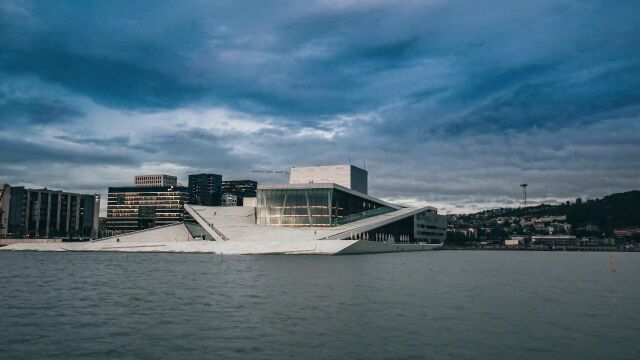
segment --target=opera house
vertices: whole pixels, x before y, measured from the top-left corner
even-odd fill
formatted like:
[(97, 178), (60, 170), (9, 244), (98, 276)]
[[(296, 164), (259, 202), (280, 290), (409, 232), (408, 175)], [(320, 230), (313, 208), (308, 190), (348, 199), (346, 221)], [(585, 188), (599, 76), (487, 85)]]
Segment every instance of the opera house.
[(434, 207), (409, 208), (396, 205), (368, 195), (368, 171), (352, 165), (335, 166), (297, 167), (291, 168), (289, 184), (259, 185), (255, 199), (245, 198), (244, 205), (235, 207), (185, 205), (185, 209), (193, 220), (81, 243), (15, 244), (2, 249), (11, 250), (94, 251), (168, 252), (196, 252), (227, 254), (352, 254), (431, 250), (441, 246), (446, 235), (446, 217), (438, 214)]

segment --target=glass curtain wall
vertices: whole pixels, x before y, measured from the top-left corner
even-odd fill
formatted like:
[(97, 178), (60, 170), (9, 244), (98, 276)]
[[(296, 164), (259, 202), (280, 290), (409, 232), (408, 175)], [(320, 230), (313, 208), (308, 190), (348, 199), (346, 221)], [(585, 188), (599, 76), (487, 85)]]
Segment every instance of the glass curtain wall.
[(109, 230), (122, 232), (138, 230), (183, 221), (185, 217), (184, 204), (188, 199), (188, 192), (186, 187), (152, 187), (148, 188), (140, 187), (111, 187), (108, 194), (107, 225)]
[[(381, 204), (364, 198), (335, 189), (325, 188), (321, 189), (258, 189), (257, 199), (256, 218), (257, 224), (262, 225), (297, 226), (333, 226), (380, 214), (387, 208), (390, 212), (392, 209)], [(351, 218), (355, 214), (360, 214), (361, 216)]]
[(266, 189), (264, 190), (259, 190), (257, 196), (257, 206), (256, 210), (257, 224), (264, 225), (299, 226), (331, 226), (331, 193), (332, 189)]

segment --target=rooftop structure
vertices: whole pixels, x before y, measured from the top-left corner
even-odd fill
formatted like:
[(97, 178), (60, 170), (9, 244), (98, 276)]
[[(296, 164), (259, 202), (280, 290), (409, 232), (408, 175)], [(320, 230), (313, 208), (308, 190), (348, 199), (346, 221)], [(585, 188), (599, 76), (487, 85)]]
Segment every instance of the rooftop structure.
[(321, 166), (307, 167), (293, 167), (290, 171), (290, 184), (323, 183), (334, 183), (343, 187), (357, 191), (364, 194), (368, 194), (368, 171), (349, 164), (344, 165)]
[(134, 183), (137, 186), (142, 186), (146, 187), (155, 186), (177, 186), (177, 177), (169, 175), (161, 174), (155, 175), (139, 175), (135, 176)]

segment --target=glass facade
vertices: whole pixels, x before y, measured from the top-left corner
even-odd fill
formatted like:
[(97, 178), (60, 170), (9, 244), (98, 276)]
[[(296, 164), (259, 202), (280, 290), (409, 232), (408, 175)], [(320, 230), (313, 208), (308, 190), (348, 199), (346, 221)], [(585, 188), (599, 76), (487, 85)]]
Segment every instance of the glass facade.
[(188, 189), (184, 187), (141, 187), (110, 187), (108, 197), (107, 220), (107, 229), (114, 233), (121, 233), (149, 228), (156, 226), (166, 225), (185, 220), (185, 213), (184, 206), (188, 198)]
[(236, 205), (241, 207), (244, 203), (244, 197), (256, 197), (257, 186), (257, 182), (252, 180), (229, 180), (222, 182), (222, 186), (223, 196), (226, 194), (234, 195), (236, 198)]
[(302, 227), (307, 226), (327, 227), (341, 224), (380, 214), (393, 209), (380, 203), (345, 192), (335, 188), (324, 188), (290, 189), (284, 188), (282, 189), (258, 189), (257, 194), (256, 220), (259, 225), (296, 226)]
[(438, 215), (435, 210), (427, 210), (416, 214), (370, 230), (362, 232), (356, 231), (344, 239), (375, 241), (389, 243), (409, 243), (432, 244), (439, 244), (444, 242), (446, 230), (446, 216)]
[(194, 205), (215, 206), (221, 206), (222, 198), (222, 176), (217, 174), (195, 174), (193, 175), (189, 175), (188, 179), (189, 195), (189, 203)]

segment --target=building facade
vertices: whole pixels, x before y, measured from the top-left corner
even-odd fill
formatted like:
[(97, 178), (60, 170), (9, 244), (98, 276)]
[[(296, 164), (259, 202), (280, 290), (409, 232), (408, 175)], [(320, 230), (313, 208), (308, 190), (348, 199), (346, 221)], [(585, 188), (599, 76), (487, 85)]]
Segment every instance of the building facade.
[(554, 246), (566, 246), (577, 245), (576, 236), (570, 235), (531, 235), (531, 243), (535, 245)]
[[(442, 244), (446, 237), (447, 223), (446, 216), (437, 214), (437, 209), (430, 207), (415, 209), (404, 208), (367, 195), (368, 173), (364, 170), (351, 165), (338, 165), (301, 168), (291, 168), (290, 184), (278, 185), (262, 185), (258, 187), (255, 212), (257, 225), (297, 227), (340, 228), (355, 222), (362, 224), (355, 231), (340, 236), (341, 239), (362, 240), (391, 243)], [(380, 219), (372, 224), (368, 223), (370, 218)], [(386, 216), (395, 220), (385, 221)]]
[(228, 193), (223, 193), (222, 198), (222, 206), (238, 206), (238, 196)]
[(446, 216), (438, 215), (435, 208), (431, 208), (415, 215), (414, 216), (414, 237), (416, 242), (433, 243), (443, 243), (446, 237), (447, 225), (447, 221)]
[(68, 193), (62, 191), (43, 189), (28, 189), (24, 187), (13, 187), (9, 185), (4, 185), (0, 199), (0, 237), (25, 238), (65, 238), (71, 240), (79, 240), (97, 237), (100, 202), (100, 195)]
[(159, 174), (155, 175), (141, 175), (135, 176), (134, 181), (134, 185), (139, 186), (148, 187), (159, 186), (163, 187), (164, 186), (168, 187), (173, 186), (177, 186), (177, 178), (178, 177), (164, 174)]
[(188, 201), (189, 195), (188, 188), (173, 186), (153, 186), (149, 187), (136, 186), (132, 187), (108, 187), (108, 201), (106, 225), (109, 232), (115, 234), (139, 230), (184, 221), (185, 216), (184, 204)]
[(188, 176), (189, 204), (209, 206), (222, 206), (222, 196), (223, 192), (222, 187), (222, 176), (217, 174), (196, 174)]
[(392, 211), (394, 206), (336, 184), (314, 184), (263, 185), (258, 187), (257, 196), (256, 218), (259, 225), (297, 226), (335, 226), (359, 219)]
[(244, 198), (252, 198), (256, 197), (258, 182), (251, 180), (229, 180), (222, 182), (222, 189), (223, 193), (235, 195), (237, 200), (237, 206), (244, 206)]
[(341, 186), (364, 194), (368, 194), (368, 172), (365, 170), (350, 164), (323, 166), (307, 167), (292, 167), (290, 173), (290, 184), (326, 183), (333, 183)]

